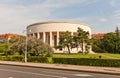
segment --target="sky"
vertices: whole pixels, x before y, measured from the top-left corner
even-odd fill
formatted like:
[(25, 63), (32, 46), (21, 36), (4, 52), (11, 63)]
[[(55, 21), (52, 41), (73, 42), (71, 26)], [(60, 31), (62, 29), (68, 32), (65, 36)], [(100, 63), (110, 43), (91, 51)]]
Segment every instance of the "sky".
[(0, 34), (9, 33), (24, 34), (23, 31), (25, 31), (27, 26), (31, 24), (39, 22), (52, 21), (62, 21), (79, 23), (91, 25), (90, 26), (92, 30), (92, 33), (101, 33), (114, 32), (116, 28), (116, 26), (120, 27), (120, 0), (0, 0)]

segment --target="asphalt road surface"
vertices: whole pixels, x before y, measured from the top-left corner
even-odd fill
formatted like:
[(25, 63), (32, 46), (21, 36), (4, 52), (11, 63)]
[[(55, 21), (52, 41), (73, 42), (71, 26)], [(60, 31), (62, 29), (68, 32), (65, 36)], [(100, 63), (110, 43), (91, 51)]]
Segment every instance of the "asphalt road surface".
[(12, 66), (4, 65), (0, 65), (0, 78), (120, 78), (120, 76), (116, 75), (101, 74), (94, 73), (82, 72), (71, 71), (59, 70), (50, 69), (36, 68), (26, 67)]

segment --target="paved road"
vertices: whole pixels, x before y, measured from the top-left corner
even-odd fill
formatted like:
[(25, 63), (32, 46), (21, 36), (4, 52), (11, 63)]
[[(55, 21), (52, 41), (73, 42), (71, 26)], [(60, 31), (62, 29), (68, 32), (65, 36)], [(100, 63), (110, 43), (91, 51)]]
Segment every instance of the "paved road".
[(72, 71), (58, 70), (49, 69), (37, 68), (26, 67), (12, 66), (4, 65), (0, 65), (0, 78), (120, 78), (120, 76), (116, 75), (99, 74), (93, 73), (79, 72)]

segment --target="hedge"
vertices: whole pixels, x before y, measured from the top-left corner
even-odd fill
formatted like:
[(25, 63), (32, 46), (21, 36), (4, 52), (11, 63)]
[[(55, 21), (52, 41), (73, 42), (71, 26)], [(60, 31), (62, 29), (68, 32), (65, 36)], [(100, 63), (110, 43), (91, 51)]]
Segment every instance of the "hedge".
[(24, 57), (22, 56), (0, 56), (0, 60), (7, 61), (24, 61)]
[(49, 60), (45, 57), (34, 56), (30, 56), (29, 58), (28, 56), (28, 62), (34, 62), (47, 63), (48, 61)]
[[(0, 56), (0, 60), (5, 61), (15, 61), (24, 62), (24, 57), (22, 56)], [(31, 56), (29, 57), (28, 57), (27, 61), (30, 62), (38, 62), (45, 63), (49, 62), (48, 59), (49, 58), (45, 58), (37, 56)]]
[(94, 59), (90, 58), (92, 59), (88, 58), (52, 58), (53, 62), (54, 63), (63, 64), (67, 64), (78, 65), (82, 65), (95, 66), (102, 66), (115, 67), (120, 67), (120, 59)]
[[(35, 56), (31, 56), (29, 57), (28, 58), (28, 62), (36, 62), (40, 63), (38, 62), (43, 63), (51, 63), (64, 64), (79, 65), (95, 66), (100, 66), (115, 67), (120, 67), (120, 59), (101, 59), (87, 58), (50, 58)], [(20, 63), (20, 61), (24, 62), (24, 57), (22, 56), (0, 56), (0, 60), (7, 61), (19, 61)]]

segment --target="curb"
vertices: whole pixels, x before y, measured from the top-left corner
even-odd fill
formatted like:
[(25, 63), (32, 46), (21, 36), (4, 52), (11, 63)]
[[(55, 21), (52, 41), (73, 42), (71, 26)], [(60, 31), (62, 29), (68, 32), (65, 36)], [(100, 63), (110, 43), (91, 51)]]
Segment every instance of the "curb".
[[(18, 61), (18, 64), (14, 64), (6, 63), (0, 63), (0, 65), (7, 65), (14, 66), (27, 67), (38, 68), (51, 69), (62, 70), (73, 71), (84, 72), (95, 73), (99, 74), (103, 74), (116, 75), (120, 75), (120, 73), (113, 72), (101, 71), (87, 70), (75, 69), (71, 69), (59, 67), (53, 67), (47, 66), (49, 67), (43, 66), (39, 66), (31, 65), (27, 65), (30, 63), (21, 63), (23, 62), (19, 63)], [(55, 66), (59, 65), (58, 66), (62, 64), (58, 64)]]

